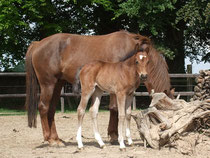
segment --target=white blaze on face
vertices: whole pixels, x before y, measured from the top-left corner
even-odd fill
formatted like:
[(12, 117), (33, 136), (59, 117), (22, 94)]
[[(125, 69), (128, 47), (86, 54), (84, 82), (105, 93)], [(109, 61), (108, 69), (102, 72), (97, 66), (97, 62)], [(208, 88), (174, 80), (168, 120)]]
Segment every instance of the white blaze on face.
[(141, 60), (145, 57), (146, 59), (146, 56), (144, 55), (139, 55), (140, 60)]

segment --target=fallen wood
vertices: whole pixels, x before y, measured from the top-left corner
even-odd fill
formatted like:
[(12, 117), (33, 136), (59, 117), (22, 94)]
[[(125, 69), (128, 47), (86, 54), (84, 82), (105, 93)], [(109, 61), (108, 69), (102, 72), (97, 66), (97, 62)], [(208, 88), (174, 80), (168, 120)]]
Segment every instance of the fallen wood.
[(197, 84), (198, 85), (194, 87), (194, 93), (195, 91), (193, 98), (193, 100), (204, 100), (208, 99), (209, 102), (210, 98), (210, 70), (201, 70), (200, 69), (199, 74), (198, 78), (197, 76), (195, 80)]
[[(135, 115), (132, 115), (137, 124), (140, 136), (149, 146), (155, 149), (159, 149), (163, 146), (177, 146), (177, 141), (182, 139), (186, 135), (190, 133), (199, 131), (201, 134), (205, 129), (205, 134), (210, 136), (210, 103), (204, 100), (199, 102), (199, 100), (195, 101), (187, 102), (181, 99), (175, 99), (173, 100), (169, 98), (163, 93), (152, 93), (152, 101), (148, 109), (141, 111)], [(180, 151), (181, 153), (185, 153), (184, 151)], [(184, 149), (183, 147), (179, 150)], [(198, 142), (194, 143), (194, 145)], [(175, 147), (178, 148), (180, 147)]]

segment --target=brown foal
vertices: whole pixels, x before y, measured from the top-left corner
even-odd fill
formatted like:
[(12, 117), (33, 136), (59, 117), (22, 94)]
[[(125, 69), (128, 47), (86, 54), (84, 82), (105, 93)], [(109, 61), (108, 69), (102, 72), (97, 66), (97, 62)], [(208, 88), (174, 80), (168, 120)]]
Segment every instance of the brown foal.
[(147, 47), (145, 50), (142, 49), (131, 57), (120, 62), (114, 63), (105, 62), (101, 61), (97, 61), (87, 64), (81, 69), (79, 77), (80, 77), (81, 89), (82, 91), (80, 103), (77, 110), (78, 116), (78, 127), (77, 136), (78, 148), (83, 148), (82, 138), (81, 137), (81, 133), (82, 129), (81, 128), (83, 119), (89, 98), (92, 96), (92, 104), (90, 110), (91, 116), (93, 123), (93, 128), (95, 139), (99, 142), (100, 147), (104, 147), (104, 144), (98, 131), (97, 119), (98, 109), (100, 104), (100, 100), (103, 93), (103, 91), (109, 92), (111, 94), (115, 94), (117, 99), (118, 112), (119, 124), (118, 141), (120, 145), (120, 149), (125, 149), (125, 146), (123, 136), (124, 122), (126, 118), (126, 136), (128, 140), (128, 144), (130, 145), (133, 143), (131, 138), (130, 131), (131, 108), (131, 104), (133, 96), (134, 91), (139, 87), (140, 81), (145, 81), (147, 77), (147, 65), (149, 60), (147, 54), (149, 50)]

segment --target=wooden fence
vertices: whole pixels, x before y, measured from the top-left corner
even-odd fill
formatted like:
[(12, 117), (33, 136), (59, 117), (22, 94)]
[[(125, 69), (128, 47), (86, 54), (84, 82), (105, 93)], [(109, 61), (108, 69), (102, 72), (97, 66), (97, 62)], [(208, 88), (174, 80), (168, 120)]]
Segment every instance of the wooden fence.
[[(197, 74), (193, 74), (187, 73), (189, 74), (170, 74), (171, 80), (173, 80), (175, 78), (186, 78), (187, 80), (186, 88), (187, 86), (187, 91), (177, 91), (175, 92), (175, 96), (177, 96), (177, 95), (190, 97), (194, 95), (192, 81), (199, 75)], [(75, 94), (71, 93), (66, 93), (62, 88), (61, 97), (61, 111), (64, 112), (64, 97), (75, 96)], [(17, 98), (26, 97), (26, 94), (0, 94), (0, 98)], [(10, 77), (25, 77), (25, 73), (0, 73), (0, 77), (5, 77), (3, 76)], [(136, 98), (135, 97), (139, 96), (149, 96), (149, 93), (147, 92), (135, 92), (134, 94), (135, 96), (133, 99), (133, 109), (136, 109)], [(108, 93), (104, 93), (103, 97), (104, 96), (110, 95)], [(172, 83), (172, 87), (174, 87), (173, 85)]]

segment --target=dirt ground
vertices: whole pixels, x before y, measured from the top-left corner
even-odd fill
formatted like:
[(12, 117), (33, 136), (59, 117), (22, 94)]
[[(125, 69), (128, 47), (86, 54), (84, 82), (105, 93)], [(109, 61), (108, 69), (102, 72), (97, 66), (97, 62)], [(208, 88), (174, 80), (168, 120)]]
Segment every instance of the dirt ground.
[(67, 158), (65, 157), (72, 158), (84, 158), (82, 157), (89, 158), (140, 158), (148, 157), (151, 158), (171, 158), (189, 157), (210, 158), (210, 138), (208, 137), (203, 141), (196, 146), (193, 155), (183, 155), (177, 150), (173, 148), (163, 148), (160, 150), (156, 150), (149, 148), (144, 149), (143, 144), (141, 139), (137, 130), (136, 124), (132, 118), (131, 125), (131, 132), (134, 143), (135, 146), (127, 147), (125, 152), (120, 151), (118, 145), (111, 145), (107, 136), (107, 130), (109, 118), (109, 112), (100, 112), (98, 117), (99, 123), (99, 127), (100, 133), (106, 145), (106, 149), (100, 149), (99, 146), (93, 137), (92, 126), (90, 118), (88, 111), (84, 118), (82, 134), (83, 136), (84, 150), (80, 151), (77, 150), (77, 143), (75, 138), (77, 129), (77, 118), (76, 113), (70, 113), (66, 114), (58, 113), (56, 115), (56, 120), (57, 130), (59, 137), (65, 141), (65, 147), (49, 147), (47, 142), (43, 142), (42, 130), (40, 120), (38, 115), (38, 127), (34, 129), (27, 127), (27, 116), (0, 116), (0, 158)]

